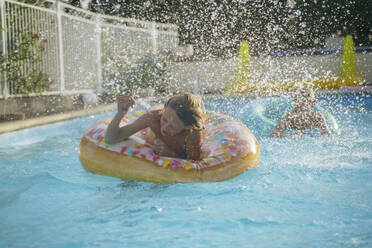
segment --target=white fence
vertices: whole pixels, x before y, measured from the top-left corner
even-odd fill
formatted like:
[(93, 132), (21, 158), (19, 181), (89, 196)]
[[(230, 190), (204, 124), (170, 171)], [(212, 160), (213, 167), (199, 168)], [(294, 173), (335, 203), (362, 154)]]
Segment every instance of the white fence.
[[(35, 63), (32, 58), (22, 62), (19, 66), (19, 74), (25, 76), (33, 69), (37, 68), (41, 72), (47, 74), (50, 79), (50, 84), (45, 94), (65, 94), (95, 89), (101, 85), (104, 78), (110, 74), (114, 74), (124, 66), (129, 65), (145, 55), (155, 53), (161, 49), (173, 50), (178, 44), (178, 26), (170, 24), (162, 24), (125, 18), (120, 18), (93, 13), (61, 2), (47, 1), (45, 7), (39, 7), (10, 0), (0, 0), (1, 18), (1, 46), (3, 59), (15, 51), (19, 46), (22, 33), (26, 31), (33, 35), (37, 35), (43, 43), (44, 48), (40, 55), (39, 63)], [(17, 96), (17, 92), (15, 82), (8, 79), (7, 73), (3, 71), (0, 80), (0, 97)]]

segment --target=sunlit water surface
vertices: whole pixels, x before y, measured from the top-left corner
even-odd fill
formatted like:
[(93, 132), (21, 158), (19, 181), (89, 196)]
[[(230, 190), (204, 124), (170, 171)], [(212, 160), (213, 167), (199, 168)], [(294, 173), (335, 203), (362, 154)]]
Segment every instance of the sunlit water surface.
[(241, 120), (255, 132), (261, 146), (261, 161), (258, 167), (228, 181), (215, 183), (166, 184), (124, 180), (87, 173), (81, 166), (78, 157), (78, 147), (81, 136), (95, 121), (112, 116), (112, 112), (58, 123), (0, 135), (0, 247), (192, 247), (372, 247), (372, 103), (370, 95), (352, 94), (336, 95), (320, 96), (318, 103), (337, 119), (342, 133), (331, 137), (309, 137), (302, 139), (270, 139), (267, 132), (260, 128), (250, 110), (252, 106), (260, 105), (263, 99), (218, 99), (206, 101), (206, 108), (218, 110)]

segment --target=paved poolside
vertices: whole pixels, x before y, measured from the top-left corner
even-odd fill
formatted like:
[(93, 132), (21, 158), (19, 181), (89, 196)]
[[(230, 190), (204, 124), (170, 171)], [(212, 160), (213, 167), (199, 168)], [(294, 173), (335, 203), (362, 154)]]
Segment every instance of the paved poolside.
[(4, 133), (32, 127), (40, 125), (43, 125), (61, 121), (76, 118), (83, 116), (94, 114), (107, 111), (111, 111), (116, 108), (116, 104), (101, 105), (81, 110), (55, 114), (51, 115), (34, 118), (27, 119), (23, 120), (12, 121), (0, 123), (0, 134)]

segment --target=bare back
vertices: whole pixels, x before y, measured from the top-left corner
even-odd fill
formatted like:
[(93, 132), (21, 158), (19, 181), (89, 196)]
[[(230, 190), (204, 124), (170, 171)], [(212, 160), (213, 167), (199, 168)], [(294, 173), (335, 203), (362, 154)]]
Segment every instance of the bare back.
[(321, 134), (330, 135), (330, 131), (324, 117), (320, 112), (313, 110), (306, 112), (292, 110), (286, 114), (284, 116), (281, 120), (275, 127), (270, 137), (282, 137), (286, 136), (285, 133), (286, 130), (304, 130), (319, 129)]
[(287, 118), (288, 125), (288, 129), (299, 130), (307, 130), (314, 129), (319, 127), (322, 120), (321, 119), (321, 115), (319, 115), (319, 113), (315, 111), (310, 111), (312, 112), (305, 113), (301, 113), (289, 112)]

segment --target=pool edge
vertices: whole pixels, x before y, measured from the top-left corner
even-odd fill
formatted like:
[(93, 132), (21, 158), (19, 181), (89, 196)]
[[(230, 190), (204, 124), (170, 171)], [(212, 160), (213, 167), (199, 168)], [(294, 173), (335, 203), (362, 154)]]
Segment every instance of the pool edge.
[(109, 104), (107, 105), (101, 105), (96, 107), (79, 110), (65, 113), (61, 113), (45, 116), (33, 118), (22, 120), (12, 121), (0, 123), (0, 134), (11, 132), (19, 130), (33, 127), (41, 125), (44, 125), (65, 120), (67, 120), (84, 116), (113, 110), (116, 108), (116, 104)]
[[(0, 123), (0, 134), (11, 132), (19, 130), (52, 123), (66, 120), (80, 117), (88, 115), (95, 114), (102, 112), (111, 111), (116, 108), (116, 103), (111, 104), (102, 105), (95, 107), (74, 111), (65, 113), (61, 113), (45, 116), (33, 118), (22, 120), (12, 121)], [(367, 85), (365, 86), (361, 86), (349, 88), (345, 88), (337, 90), (320, 90), (317, 92), (321, 95), (336, 94), (359, 93), (372, 93), (372, 85)], [(233, 94), (228, 96), (238, 97), (238, 98), (242, 97), (246, 98), (247, 97), (255, 98), (260, 97), (264, 97), (283, 96), (284, 92), (274, 92), (276, 93), (264, 94)], [(202, 99), (215, 99), (213, 98), (224, 96), (224, 94), (205, 94)], [(154, 101), (154, 99), (150, 97), (144, 100), (147, 101)], [(160, 100), (165, 100), (163, 99), (157, 99)]]

